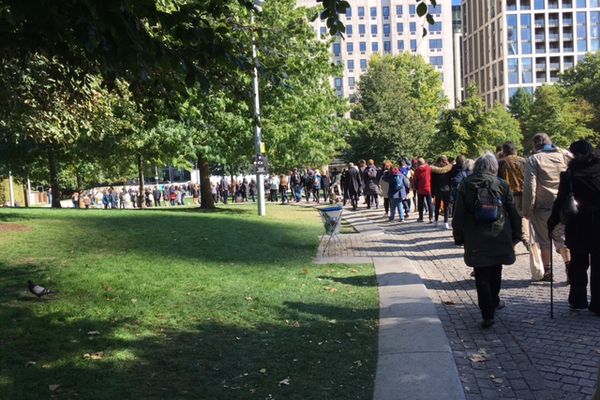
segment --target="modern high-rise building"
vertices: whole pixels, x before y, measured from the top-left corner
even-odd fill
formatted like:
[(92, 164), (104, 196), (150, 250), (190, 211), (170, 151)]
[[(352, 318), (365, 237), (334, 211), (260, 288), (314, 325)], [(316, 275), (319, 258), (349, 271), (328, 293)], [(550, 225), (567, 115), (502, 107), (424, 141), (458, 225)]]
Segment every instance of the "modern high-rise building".
[[(455, 86), (452, 5), (449, 0), (439, 1), (437, 6), (429, 6), (429, 12), (435, 17), (435, 25), (429, 25), (424, 18), (418, 16), (416, 12), (417, 3), (413, 0), (351, 0), (351, 7), (341, 18), (346, 27), (345, 37), (337, 39), (332, 45), (331, 52), (334, 61), (343, 65), (343, 76), (334, 77), (334, 87), (339, 95), (350, 97), (355, 93), (360, 76), (367, 70), (369, 61), (373, 54), (397, 54), (407, 51), (420, 55), (441, 73), (444, 91), (448, 98), (450, 107), (455, 106)], [(318, 19), (314, 22), (316, 29), (323, 38), (328, 37), (328, 32), (325, 22)], [(298, 6), (313, 7), (317, 5), (316, 0), (298, 0)], [(423, 27), (428, 29), (427, 35), (423, 36)]]
[(463, 66), (464, 86), (469, 82), (475, 82), (489, 106), (497, 102), (508, 103), (512, 95), (521, 87), (533, 94), (537, 86), (558, 81), (559, 74), (572, 67), (588, 52), (600, 50), (600, 0), (462, 0), (463, 40)]

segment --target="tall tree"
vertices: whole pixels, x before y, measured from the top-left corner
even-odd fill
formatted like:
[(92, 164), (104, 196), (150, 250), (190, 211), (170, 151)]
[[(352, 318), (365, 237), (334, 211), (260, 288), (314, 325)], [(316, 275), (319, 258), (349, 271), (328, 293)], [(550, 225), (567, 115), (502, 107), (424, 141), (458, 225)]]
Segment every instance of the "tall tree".
[(512, 141), (519, 145), (521, 141), (521, 134), (518, 121), (510, 115), (503, 105), (496, 105), (488, 110), (475, 85), (471, 84), (467, 88), (467, 97), (453, 110), (448, 110), (443, 113), (438, 125), (439, 130), (432, 153), (437, 154), (448, 154), (457, 155), (461, 154), (474, 158), (479, 156), (487, 150), (494, 151), (497, 146), (508, 140)]
[(443, 92), (440, 74), (420, 56), (404, 53), (397, 56), (375, 56), (371, 59), (368, 71), (361, 77), (357, 94), (357, 104), (351, 115), (357, 123), (356, 128), (351, 133), (348, 140), (350, 146), (345, 157), (349, 159), (369, 158), (397, 160), (402, 157), (426, 154), (435, 133), (437, 120), (447, 102)]
[(572, 96), (566, 89), (558, 85), (545, 85), (537, 89), (534, 102), (532, 106), (530, 116), (527, 122), (527, 135), (524, 143), (527, 149), (531, 149), (531, 137), (535, 134), (541, 132), (549, 133), (556, 145), (567, 147), (574, 141), (580, 139), (597, 139), (597, 135), (590, 127), (594, 117), (593, 108), (586, 100)]

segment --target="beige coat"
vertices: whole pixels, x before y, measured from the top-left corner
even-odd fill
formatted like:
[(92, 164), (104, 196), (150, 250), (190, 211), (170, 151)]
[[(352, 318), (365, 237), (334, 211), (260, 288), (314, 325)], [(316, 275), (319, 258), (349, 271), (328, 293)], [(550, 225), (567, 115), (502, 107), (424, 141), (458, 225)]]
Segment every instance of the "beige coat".
[(557, 195), (560, 178), (560, 173), (566, 170), (568, 163), (572, 157), (568, 151), (556, 148), (556, 151), (541, 151), (534, 154), (527, 159), (525, 163), (524, 183), (523, 192), (523, 216), (528, 219), (534, 211), (548, 211), (552, 209), (553, 203)]

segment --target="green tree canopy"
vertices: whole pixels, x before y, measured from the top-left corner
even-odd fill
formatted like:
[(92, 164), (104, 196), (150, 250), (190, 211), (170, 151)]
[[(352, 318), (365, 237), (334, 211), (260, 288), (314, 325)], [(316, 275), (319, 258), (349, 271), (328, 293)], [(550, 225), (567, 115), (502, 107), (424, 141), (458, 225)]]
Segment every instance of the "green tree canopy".
[(526, 148), (531, 149), (531, 137), (537, 133), (544, 132), (549, 134), (557, 146), (568, 147), (574, 140), (585, 139), (597, 140), (597, 134), (589, 127), (594, 118), (593, 107), (584, 99), (575, 97), (566, 89), (558, 85), (546, 85), (536, 89), (535, 98), (527, 124), (527, 134), (525, 138)]
[(420, 56), (404, 53), (397, 56), (375, 56), (371, 59), (368, 71), (361, 77), (357, 94), (357, 103), (351, 117), (358, 123), (348, 138), (350, 147), (345, 156), (348, 160), (356, 160), (362, 158), (373, 158), (380, 161), (386, 159), (397, 160), (402, 157), (408, 157), (425, 154), (429, 148), (436, 129), (435, 123), (447, 101), (443, 92), (440, 74)]
[(521, 133), (518, 121), (509, 113), (503, 105), (496, 105), (487, 111), (483, 98), (479, 94), (476, 85), (472, 84), (467, 87), (467, 97), (453, 110), (448, 110), (443, 113), (438, 126), (439, 130), (433, 149), (434, 154), (464, 155), (473, 158), (477, 157), (489, 150), (494, 151), (496, 147), (507, 141), (512, 141), (519, 146), (521, 142)]

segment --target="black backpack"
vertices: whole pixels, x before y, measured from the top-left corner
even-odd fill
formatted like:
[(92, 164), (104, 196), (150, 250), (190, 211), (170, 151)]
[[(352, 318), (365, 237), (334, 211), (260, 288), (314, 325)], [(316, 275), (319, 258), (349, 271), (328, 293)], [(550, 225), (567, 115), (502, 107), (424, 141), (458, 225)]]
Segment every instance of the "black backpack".
[(476, 187), (476, 193), (474, 208), (474, 217), (476, 221), (490, 223), (495, 222), (499, 220), (503, 209), (502, 193), (495, 188), (493, 188), (488, 184)]

